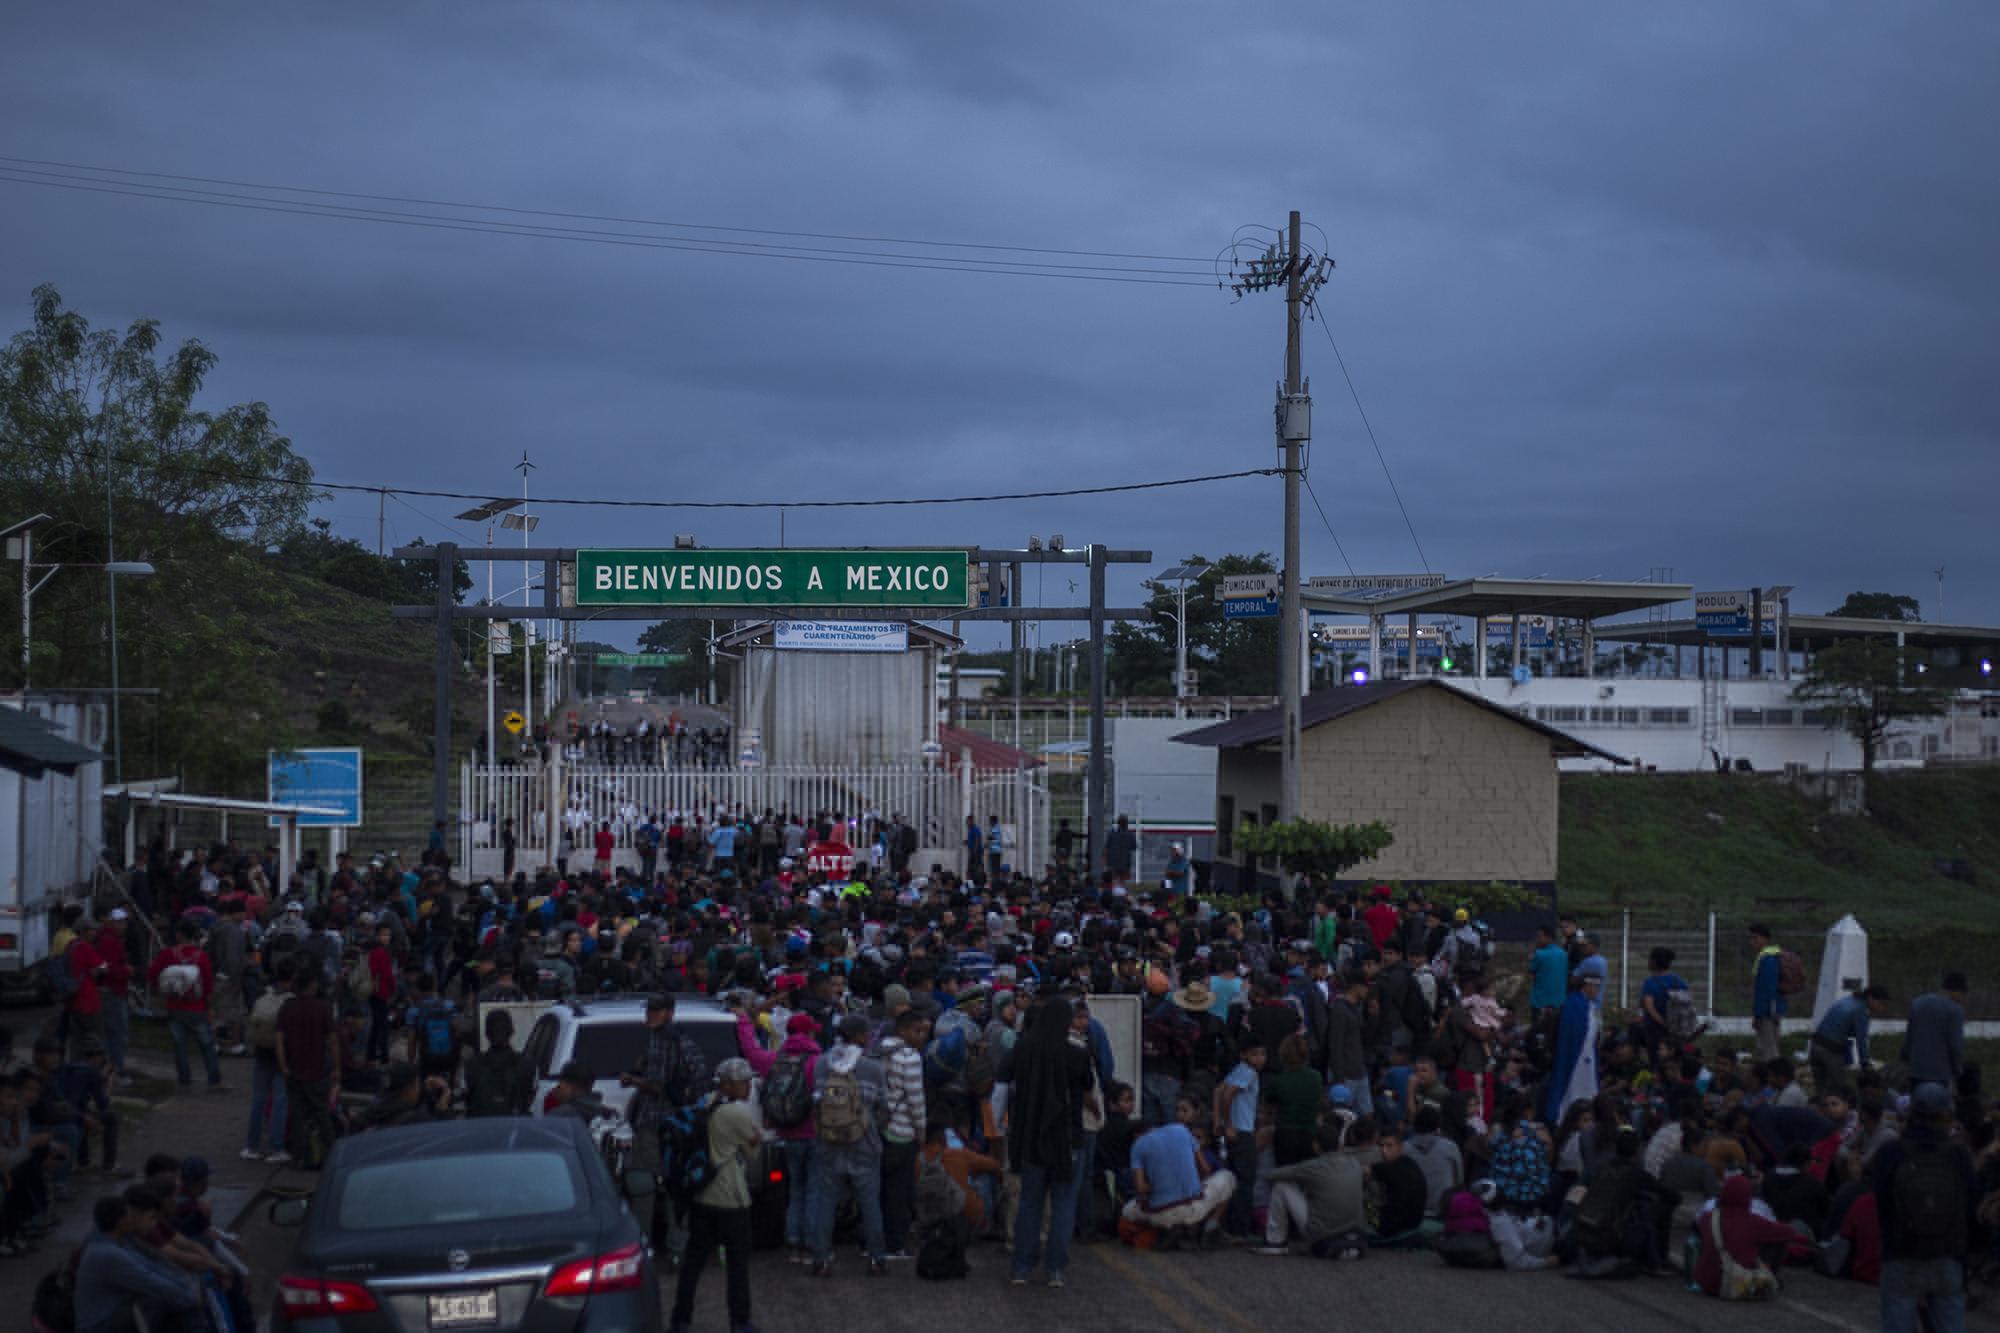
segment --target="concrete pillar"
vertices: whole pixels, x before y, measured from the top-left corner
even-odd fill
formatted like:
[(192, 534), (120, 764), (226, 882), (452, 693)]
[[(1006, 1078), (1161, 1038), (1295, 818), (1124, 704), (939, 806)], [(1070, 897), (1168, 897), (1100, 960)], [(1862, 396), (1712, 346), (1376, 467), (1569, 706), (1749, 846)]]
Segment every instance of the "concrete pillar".
[(1476, 678), (1482, 681), (1486, 679), (1488, 673), (1486, 643), (1487, 617), (1482, 615), (1475, 618), (1474, 650), (1476, 665)]
[(1406, 676), (1415, 677), (1420, 675), (1418, 649), (1418, 618), (1416, 612), (1412, 611), (1407, 615), (1407, 646), (1408, 652)]
[(1511, 637), (1511, 654), (1510, 671), (1518, 671), (1522, 664), (1522, 627), (1520, 612), (1516, 610), (1512, 614)]
[(1382, 638), (1382, 621), (1379, 614), (1370, 611), (1368, 616), (1369, 628), (1369, 677), (1371, 682), (1380, 679), (1382, 672), (1381, 656)]
[(1593, 624), (1589, 619), (1580, 620), (1585, 671), (1586, 678), (1594, 678), (1594, 652), (1595, 648)]

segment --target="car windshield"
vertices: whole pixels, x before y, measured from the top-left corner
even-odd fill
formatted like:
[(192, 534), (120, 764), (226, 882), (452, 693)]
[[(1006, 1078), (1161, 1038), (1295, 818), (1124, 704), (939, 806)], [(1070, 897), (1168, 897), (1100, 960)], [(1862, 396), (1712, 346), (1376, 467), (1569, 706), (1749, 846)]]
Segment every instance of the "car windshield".
[[(643, 1062), (647, 1038), (643, 1020), (629, 1022), (581, 1024), (576, 1030), (571, 1058), (584, 1065), (599, 1080), (615, 1079), (620, 1074), (638, 1070)], [(733, 1025), (724, 1023), (683, 1024), (682, 1030), (691, 1036), (704, 1057), (711, 1075), (720, 1062), (739, 1055)]]
[(545, 1216), (575, 1211), (585, 1188), (572, 1162), (556, 1151), (513, 1150), (385, 1161), (353, 1168), (344, 1174), (335, 1224), (342, 1231), (391, 1230)]

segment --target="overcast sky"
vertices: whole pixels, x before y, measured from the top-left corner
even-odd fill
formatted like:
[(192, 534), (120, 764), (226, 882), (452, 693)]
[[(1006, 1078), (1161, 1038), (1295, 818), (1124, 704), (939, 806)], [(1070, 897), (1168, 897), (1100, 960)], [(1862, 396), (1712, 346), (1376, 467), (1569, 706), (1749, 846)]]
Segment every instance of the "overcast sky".
[[(1913, 593), (1937, 619), (1935, 567), (1945, 566), (1946, 619), (2000, 621), (2000, 371), (1999, 8), (1986, 4), (1350, 5), (676, 1), (650, 4), (15, 5), (0, 50), (0, 154), (103, 167), (728, 227), (1204, 258), (1200, 264), (1049, 256), (1050, 261), (1202, 270), (1242, 225), (1276, 226), (1296, 206), (1339, 262), (1322, 305), (1435, 571), (1640, 579), (1659, 566), (1706, 590), (1791, 582), (1797, 611), (1826, 611), (1856, 587)], [(525, 448), (540, 495), (775, 500), (953, 495), (1089, 486), (1271, 466), (1273, 382), (1283, 373), (1283, 303), (1275, 294), (788, 261), (340, 221), (0, 182), (0, 329), (24, 325), (30, 288), (47, 280), (96, 323), (150, 315), (220, 354), (211, 402), (263, 399), (324, 480), (507, 493)], [(1021, 544), (1031, 534), (1183, 554), (1280, 549), (1280, 483), (1260, 478), (1127, 496), (787, 516), (790, 544)], [(1310, 478), (1348, 557), (1364, 573), (1423, 568), (1320, 327), (1308, 326), (1304, 357), (1317, 405)], [(547, 509), (539, 537), (562, 545), (776, 544), (777, 515)], [(390, 501), (388, 539), (443, 538), (461, 502)], [(344, 532), (374, 541), (374, 497), (341, 496), (321, 508)], [(1307, 504), (1307, 572), (1346, 572), (1326, 527)], [(489, 215), (632, 233), (635, 225)], [(1032, 261), (1034, 254), (878, 247)]]

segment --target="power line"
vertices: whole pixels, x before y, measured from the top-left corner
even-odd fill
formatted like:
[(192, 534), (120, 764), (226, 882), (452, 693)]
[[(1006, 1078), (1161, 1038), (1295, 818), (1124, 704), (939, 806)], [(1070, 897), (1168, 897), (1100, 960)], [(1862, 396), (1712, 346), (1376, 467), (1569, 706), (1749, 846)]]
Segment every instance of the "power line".
[(1362, 404), (1326, 319), (1314, 299), (1309, 304), (1317, 322), (1322, 328), (1333, 351), (1372, 446), (1384, 473), (1425, 571), (1429, 573), (1431, 569), (1392, 474)]
[(980, 257), (974, 259), (910, 254), (906, 252), (838, 249), (812, 246), (673, 235), (654, 236), (649, 234), (535, 224), (522, 224), (482, 218), (465, 219), (384, 209), (272, 199), (268, 196), (138, 183), (1, 166), (5, 179), (24, 184), (58, 185), (62, 182), (117, 188), (100, 192), (129, 193), (137, 197), (206, 204), (230, 201), (278, 205), (285, 211), (359, 221), (404, 221), (466, 223), (502, 235), (520, 235), (543, 239), (669, 241), (720, 248), (722, 252), (756, 257), (772, 254), (794, 257), (823, 255), (907, 259), (942, 265), (972, 264), (1011, 269), (1051, 270), (1057, 272), (1115, 272), (1200, 277), (1199, 271), (1095, 264), (1071, 264), (1048, 260), (1022, 261)]
[(0, 153), (0, 162), (105, 174), (231, 186), (240, 188), (482, 211), (706, 231), (885, 244), (916, 245), (945, 248), (1205, 264), (1211, 261), (1202, 257), (926, 240), (896, 237), (785, 230), (640, 218), (448, 201), (405, 196), (324, 189), (9, 156)]
[(1301, 472), (1301, 478), (1312, 501), (1350, 574), (1355, 576), (1356, 572), (1351, 560), (1346, 556), (1344, 549), (1310, 483), (1309, 473)]
[(863, 266), (1136, 284), (1214, 288), (1214, 279), (1191, 276), (1192, 271), (1015, 261), (972, 257), (911, 255), (890, 251), (846, 251), (804, 246), (782, 247), (728, 239), (652, 237), (636, 233), (596, 232), (572, 228), (535, 227), (487, 219), (456, 219), (244, 196), (216, 197), (218, 193), (61, 175), (0, 166), (0, 182), (169, 202), (353, 222), (602, 245)]
[[(535, 506), (561, 506), (652, 509), (738, 510), (901, 507), (966, 504), (1079, 497), (1172, 488), (1278, 474), (1278, 468), (1256, 468), (1227, 473), (1054, 490), (955, 496), (816, 500), (721, 501), (636, 499), (601, 497), (534, 497)], [(184, 472), (242, 484), (284, 485), (319, 490), (483, 502), (516, 497), (389, 485), (334, 482), (211, 467), (189, 467)], [(18, 442), (20, 446), (55, 456), (72, 457), (65, 449)]]

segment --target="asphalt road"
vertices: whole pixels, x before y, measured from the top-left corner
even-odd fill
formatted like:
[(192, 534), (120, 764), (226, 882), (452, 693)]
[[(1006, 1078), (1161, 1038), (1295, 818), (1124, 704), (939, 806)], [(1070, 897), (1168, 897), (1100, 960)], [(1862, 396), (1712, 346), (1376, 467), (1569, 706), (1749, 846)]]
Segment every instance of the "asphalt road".
[[(757, 1254), (753, 1276), (753, 1317), (766, 1333), (817, 1333), (828, 1328), (866, 1328), (871, 1333), (934, 1333), (973, 1321), (980, 1327), (1072, 1328), (1097, 1333), (1260, 1333), (1327, 1324), (1367, 1328), (1475, 1330), (1479, 1333), (1540, 1333), (1579, 1328), (1617, 1329), (1622, 1333), (1740, 1330), (1870, 1333), (1879, 1326), (1876, 1289), (1801, 1272), (1786, 1274), (1784, 1295), (1774, 1304), (1732, 1306), (1685, 1290), (1677, 1279), (1577, 1282), (1558, 1275), (1452, 1271), (1428, 1254), (1376, 1254), (1359, 1263), (1267, 1258), (1241, 1251), (1156, 1255), (1106, 1243), (1075, 1248), (1066, 1288), (1010, 1287), (1007, 1256), (998, 1245), (981, 1244), (972, 1252), (973, 1273), (964, 1281), (937, 1283), (917, 1280), (911, 1263), (897, 1263), (885, 1279), (869, 1279), (858, 1256), (843, 1250), (833, 1280), (812, 1281), (775, 1251)], [(245, 1223), (263, 1293), (289, 1253), (291, 1234), (270, 1228), (261, 1205)], [(702, 1282), (695, 1323), (697, 1333), (727, 1329), (722, 1272), (712, 1267)], [(1967, 1327), (2000, 1333), (2000, 1315), (1990, 1309), (1973, 1313)]]

